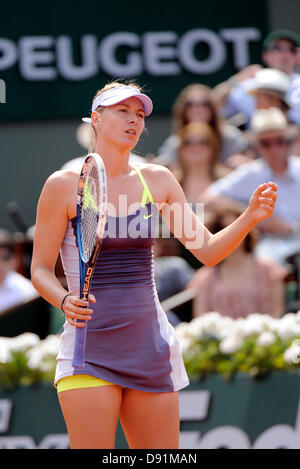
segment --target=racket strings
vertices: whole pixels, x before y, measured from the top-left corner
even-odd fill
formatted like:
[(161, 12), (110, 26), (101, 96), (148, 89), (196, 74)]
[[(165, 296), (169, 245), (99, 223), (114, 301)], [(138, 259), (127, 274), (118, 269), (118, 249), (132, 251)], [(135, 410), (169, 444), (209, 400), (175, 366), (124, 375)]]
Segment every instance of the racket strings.
[(90, 165), (89, 171), (87, 171), (84, 184), (82, 205), (81, 208), (81, 236), (84, 255), (86, 259), (90, 258), (96, 243), (98, 223), (99, 221), (99, 198), (100, 194), (99, 185), (99, 178), (97, 169), (94, 165)]
[(81, 231), (81, 235), (83, 247), (84, 254), (87, 260), (91, 257), (93, 249), (95, 245), (97, 236), (97, 229), (99, 217), (98, 213), (95, 213), (95, 211), (89, 207), (87, 209), (83, 209), (82, 214)]

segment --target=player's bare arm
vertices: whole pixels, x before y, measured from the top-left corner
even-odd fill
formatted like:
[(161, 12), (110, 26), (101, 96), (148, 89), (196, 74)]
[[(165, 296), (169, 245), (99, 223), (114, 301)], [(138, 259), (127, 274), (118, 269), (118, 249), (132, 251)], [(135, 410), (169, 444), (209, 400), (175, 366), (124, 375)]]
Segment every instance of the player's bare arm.
[[(31, 269), (31, 276), (33, 284), (39, 293), (50, 303), (60, 309), (63, 298), (69, 293), (63, 287), (55, 275), (55, 268), (61, 244), (64, 237), (68, 220), (75, 216), (76, 212), (76, 191), (79, 175), (69, 171), (58, 171), (49, 177), (46, 182), (41, 193), (38, 204), (34, 238), (34, 244)], [(72, 297), (68, 297), (68, 302), (75, 303), (72, 307), (74, 314), (84, 315), (82, 319), (90, 319), (85, 316), (92, 314), (92, 310), (86, 309), (86, 303), (72, 295)]]
[(162, 217), (176, 237), (187, 247), (200, 262), (207, 266), (214, 266), (234, 251), (253, 227), (260, 221), (270, 217), (273, 213), (277, 196), (277, 185), (271, 182), (260, 185), (254, 192), (245, 211), (233, 223), (214, 235), (212, 235), (193, 211), (187, 202), (185, 195), (179, 183), (170, 171), (165, 168), (161, 171), (160, 182), (164, 185), (166, 192), (166, 201), (161, 210)]

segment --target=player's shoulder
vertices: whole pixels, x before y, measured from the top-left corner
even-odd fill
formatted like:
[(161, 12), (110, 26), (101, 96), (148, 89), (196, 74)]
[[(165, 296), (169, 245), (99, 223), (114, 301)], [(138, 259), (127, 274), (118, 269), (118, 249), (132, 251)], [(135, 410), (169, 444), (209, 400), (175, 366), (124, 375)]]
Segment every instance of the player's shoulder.
[(153, 163), (144, 162), (140, 163), (139, 161), (139, 163), (135, 165), (141, 172), (144, 177), (147, 178), (151, 178), (149, 179), (155, 178), (155, 179), (157, 183), (160, 179), (167, 178), (172, 178), (174, 177), (172, 172), (166, 167), (162, 165)]
[(77, 183), (80, 175), (80, 172), (76, 170), (68, 169), (62, 169), (56, 171), (51, 174), (50, 174), (46, 180), (46, 184), (57, 185), (61, 185), (72, 184), (75, 180)]
[(50, 193), (58, 196), (62, 193), (65, 193), (69, 191), (73, 192), (78, 183), (79, 178), (80, 176), (79, 172), (72, 170), (58, 170), (49, 175), (45, 182), (43, 189), (43, 192)]

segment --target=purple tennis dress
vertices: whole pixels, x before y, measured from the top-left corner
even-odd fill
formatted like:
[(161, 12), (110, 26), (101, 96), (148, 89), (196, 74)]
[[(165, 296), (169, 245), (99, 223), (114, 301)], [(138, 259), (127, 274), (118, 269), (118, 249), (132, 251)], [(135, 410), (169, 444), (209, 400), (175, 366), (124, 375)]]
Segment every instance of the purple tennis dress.
[[(180, 343), (159, 302), (154, 279), (153, 258), (152, 246), (159, 214), (155, 204), (150, 202), (139, 207), (135, 212), (123, 217), (113, 217), (108, 214), (103, 242), (92, 280), (91, 291), (96, 297), (97, 303), (92, 305), (94, 312), (91, 319), (88, 323), (85, 362), (84, 368), (79, 370), (72, 367), (72, 362), (75, 334), (75, 328), (66, 321), (62, 333), (56, 373), (55, 382), (64, 377), (79, 374), (91, 375), (125, 387), (143, 391), (156, 392), (169, 392), (181, 389), (189, 384), (182, 358)], [(79, 295), (79, 262), (76, 241), (76, 219), (72, 219), (68, 225), (61, 249), (61, 257), (70, 292)], [(144, 186), (145, 182), (139, 171), (135, 168)]]

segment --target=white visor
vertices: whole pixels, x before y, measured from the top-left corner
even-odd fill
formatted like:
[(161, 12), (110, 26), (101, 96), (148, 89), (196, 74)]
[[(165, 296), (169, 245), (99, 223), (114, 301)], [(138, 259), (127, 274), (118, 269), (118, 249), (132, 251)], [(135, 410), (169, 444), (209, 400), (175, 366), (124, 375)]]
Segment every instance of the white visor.
[[(92, 113), (100, 106), (104, 107), (108, 107), (123, 101), (131, 97), (135, 97), (139, 99), (143, 106), (146, 117), (151, 114), (153, 107), (152, 101), (147, 95), (143, 94), (134, 87), (127, 85), (129, 86), (117, 86), (110, 89), (102, 93), (93, 101), (92, 108)], [(85, 118), (85, 117), (81, 120), (87, 123), (91, 123), (92, 122), (91, 118)]]

